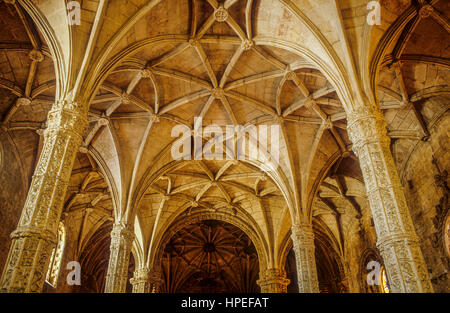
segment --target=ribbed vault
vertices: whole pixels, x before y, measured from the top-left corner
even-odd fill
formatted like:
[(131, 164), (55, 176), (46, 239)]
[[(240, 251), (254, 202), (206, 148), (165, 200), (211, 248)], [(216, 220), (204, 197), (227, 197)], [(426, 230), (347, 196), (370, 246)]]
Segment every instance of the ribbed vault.
[[(70, 95), (85, 105), (89, 120), (89, 128), (76, 159), (64, 204), (63, 219), (68, 227), (68, 260), (80, 260), (88, 270), (89, 291), (102, 291), (106, 274), (110, 227), (114, 220), (133, 225), (136, 236), (133, 253), (137, 266), (150, 266), (160, 261), (154, 258), (173, 222), (197, 214), (216, 214), (223, 219), (218, 224), (231, 236), (239, 226), (223, 226), (228, 217), (253, 230), (261, 268), (284, 267), (290, 243), (290, 228), (293, 222), (313, 222), (320, 242), (316, 242), (319, 272), (340, 276), (336, 284), (327, 288), (334, 291), (352, 288), (337, 285), (364, 249), (375, 244), (376, 238), (358, 159), (352, 152), (346, 129), (347, 112), (358, 102), (378, 102), (384, 114), (397, 167), (405, 185), (413, 157), (444, 124), (448, 113), (449, 53), (446, 44), (449, 40), (449, 5), (444, 1), (384, 1), (382, 9), (382, 27), (370, 27), (364, 23), (365, 7), (355, 2), (291, 0), (258, 0), (236, 1), (196, 0), (134, 1), (123, 6), (123, 0), (82, 2), (83, 24), (78, 27), (60, 27), (59, 22), (65, 18), (65, 1), (54, 0), (36, 4), (31, 1), (0, 2), (0, 144), (0, 167), (11, 163), (1, 182), (14, 180), (15, 203), (4, 202), (0, 216), (7, 226), (1, 236), (5, 245), (18, 220), (29, 185), (43, 145), (47, 115), (53, 103)], [(177, 124), (194, 128), (194, 117), (203, 117), (203, 128), (217, 124), (223, 131), (227, 125), (280, 126), (279, 164), (230, 160), (202, 160), (174, 161), (169, 152), (175, 141), (170, 132)]]

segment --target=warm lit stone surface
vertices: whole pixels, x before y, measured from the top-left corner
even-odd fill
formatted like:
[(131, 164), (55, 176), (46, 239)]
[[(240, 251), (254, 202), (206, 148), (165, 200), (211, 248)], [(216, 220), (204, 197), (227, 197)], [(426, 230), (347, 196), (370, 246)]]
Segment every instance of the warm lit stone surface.
[[(382, 1), (381, 25), (367, 26), (367, 1), (258, 0), (234, 1), (175, 0), (123, 2), (81, 1), (81, 25), (66, 26), (65, 0), (40, 1), (0, 1), (0, 246), (1, 292), (178, 292), (190, 288), (201, 292), (211, 285), (219, 292), (381, 292), (382, 286), (367, 286), (368, 262), (377, 260), (386, 270), (391, 292), (448, 292), (450, 263), (447, 249), (449, 144), (449, 5), (443, 0), (422, 6), (412, 1)], [(172, 129), (179, 124), (194, 128), (194, 117), (202, 117), (203, 127), (233, 125), (280, 126), (279, 144), (267, 144), (267, 152), (274, 146), (280, 155), (278, 167), (266, 161), (209, 160), (174, 161), (171, 155)], [(50, 286), (45, 279), (60, 220), (64, 223), (66, 237), (57, 284)], [(67, 264), (73, 260), (81, 263), (81, 286), (67, 285)], [(229, 285), (221, 285), (209, 278), (213, 272), (228, 277)], [(248, 279), (229, 274), (244, 265), (249, 266)], [(213, 233), (222, 235), (226, 242), (207, 237)], [(179, 266), (180, 277), (169, 276)]]

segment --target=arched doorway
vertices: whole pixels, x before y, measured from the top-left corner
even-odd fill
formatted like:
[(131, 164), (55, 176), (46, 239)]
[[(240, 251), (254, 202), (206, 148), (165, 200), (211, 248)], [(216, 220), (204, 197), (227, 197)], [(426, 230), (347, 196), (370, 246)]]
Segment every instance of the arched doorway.
[(205, 220), (187, 225), (175, 233), (163, 247), (163, 252), (160, 260), (162, 279), (161, 291), (169, 293), (252, 293), (261, 291), (256, 283), (259, 273), (259, 263), (256, 248), (248, 236), (237, 227), (225, 222), (213, 220)]

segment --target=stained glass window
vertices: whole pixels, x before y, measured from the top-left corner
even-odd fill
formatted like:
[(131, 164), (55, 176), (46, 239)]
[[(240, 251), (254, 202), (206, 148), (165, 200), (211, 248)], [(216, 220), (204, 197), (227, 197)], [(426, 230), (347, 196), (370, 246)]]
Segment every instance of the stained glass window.
[(60, 223), (58, 229), (57, 246), (53, 249), (52, 254), (50, 261), (48, 270), (46, 280), (51, 286), (56, 287), (58, 275), (60, 270), (65, 242), (65, 229), (63, 223)]

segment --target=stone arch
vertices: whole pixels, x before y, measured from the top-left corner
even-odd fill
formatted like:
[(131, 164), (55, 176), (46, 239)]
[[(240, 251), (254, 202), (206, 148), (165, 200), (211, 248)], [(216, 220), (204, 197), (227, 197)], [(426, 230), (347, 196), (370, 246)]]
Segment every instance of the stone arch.
[(250, 239), (254, 245), (257, 251), (260, 270), (261, 271), (267, 268), (267, 246), (262, 240), (260, 234), (257, 233), (253, 227), (243, 220), (233, 215), (222, 212), (205, 212), (199, 211), (191, 215), (185, 216), (180, 216), (171, 223), (167, 223), (159, 233), (159, 238), (151, 257), (149, 257), (150, 268), (160, 268), (160, 261), (162, 257), (163, 248), (170, 238), (180, 230), (187, 225), (206, 220), (216, 220), (228, 223), (235, 226), (244, 232)]
[(318, 273), (319, 283), (321, 282), (320, 277), (321, 271), (328, 271), (329, 277), (333, 277), (335, 279), (326, 281), (322, 280), (322, 282), (329, 285), (327, 288), (332, 288), (325, 291), (326, 292), (334, 292), (343, 293), (348, 292), (348, 282), (345, 281), (347, 274), (343, 262), (343, 258), (340, 252), (335, 238), (328, 233), (330, 232), (322, 222), (317, 220), (313, 220), (313, 227), (315, 235), (316, 256), (320, 255), (322, 257), (316, 257), (316, 263)]
[(379, 286), (369, 286), (367, 282), (367, 271), (368, 271), (367, 267), (369, 262), (374, 261), (379, 262), (382, 267), (383, 265), (383, 260), (377, 249), (369, 248), (365, 249), (360, 257), (359, 263), (358, 274), (358, 282), (360, 285), (360, 290), (367, 293), (372, 292), (381, 292)]
[[(20, 3), (30, 16), (44, 38), (49, 48), (51, 56), (53, 57), (56, 81), (55, 80), (56, 88), (55, 100), (62, 100), (67, 92), (65, 84), (68, 70), (67, 68), (70, 61), (68, 57), (69, 50), (68, 47), (63, 47), (61, 43), (61, 38), (59, 38), (55, 32), (56, 29), (62, 32), (65, 28), (65, 41), (70, 42), (70, 31), (69, 27), (66, 28), (62, 27), (54, 28), (59, 21), (57, 16), (55, 16), (55, 20), (49, 21), (47, 17), (48, 10), (54, 12), (55, 8), (46, 8), (44, 13), (41, 6), (30, 0), (19, 0)], [(58, 3), (58, 14), (64, 14), (63, 20), (65, 20), (66, 8), (65, 1), (58, 0), (51, 3), (55, 4)]]
[[(340, 292), (348, 292), (348, 287), (345, 282), (346, 270), (344, 266), (342, 257), (335, 247), (336, 243), (333, 244), (334, 239), (330, 237), (329, 230), (325, 230), (326, 226), (325, 224), (316, 219), (313, 219), (314, 240), (316, 264), (318, 264), (319, 258), (317, 257), (319, 253), (328, 258), (323, 261), (328, 263), (328, 265), (334, 268), (337, 279), (336, 288), (339, 284)], [(279, 266), (284, 269), (286, 265), (288, 257), (293, 247), (293, 243), (291, 237), (291, 232), (290, 230), (284, 238), (278, 252), (279, 258)]]

